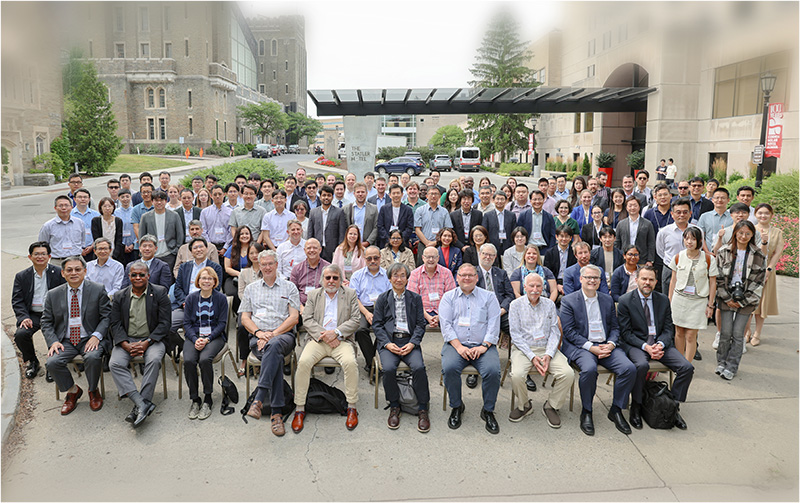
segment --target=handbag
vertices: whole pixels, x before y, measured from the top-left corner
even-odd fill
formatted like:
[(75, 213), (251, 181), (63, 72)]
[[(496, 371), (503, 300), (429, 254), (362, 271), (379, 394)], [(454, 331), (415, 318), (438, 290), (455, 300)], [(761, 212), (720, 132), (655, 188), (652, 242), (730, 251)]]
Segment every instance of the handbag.
[(670, 429), (674, 426), (677, 414), (678, 407), (670, 390), (667, 383), (662, 381), (649, 381), (645, 383), (643, 392), (642, 417), (652, 429)]
[(413, 386), (412, 376), (410, 372), (406, 371), (397, 374), (396, 379), (400, 394), (399, 402), (402, 412), (414, 415), (418, 415), (419, 409), (419, 405)]
[(235, 412), (234, 408), (229, 406), (231, 402), (234, 403), (238, 403), (239, 397), (238, 390), (235, 384), (226, 376), (219, 376), (218, 382), (222, 390), (223, 396), (220, 411), (221, 415), (229, 415)]

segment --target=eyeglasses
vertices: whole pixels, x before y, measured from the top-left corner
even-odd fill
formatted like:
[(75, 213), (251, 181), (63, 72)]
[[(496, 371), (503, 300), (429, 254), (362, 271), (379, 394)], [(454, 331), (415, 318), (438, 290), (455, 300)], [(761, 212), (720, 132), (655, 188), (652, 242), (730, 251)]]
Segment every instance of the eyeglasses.
[(597, 276), (580, 276), (583, 278), (587, 280), (588, 281), (599, 281), (601, 277)]
[(324, 276), (325, 281), (326, 280), (339, 280), (340, 276), (339, 276), (328, 275)]
[(702, 189), (703, 185), (704, 184), (697, 183), (693, 184), (691, 184), (691, 187), (701, 187)]
[(633, 257), (639, 257), (639, 253), (627, 253), (626, 256)]
[(145, 278), (147, 275), (147, 273), (131, 273), (129, 274), (130, 278)]
[(374, 257), (365, 257), (365, 260), (369, 262), (370, 261), (379, 261), (380, 259), (380, 257), (376, 257), (372, 256)]
[(687, 186), (680, 186), (679, 185), (678, 190), (687, 190), (690, 188)]
[(391, 239), (389, 240), (400, 240), (403, 238), (399, 236), (393, 236), (389, 238)]

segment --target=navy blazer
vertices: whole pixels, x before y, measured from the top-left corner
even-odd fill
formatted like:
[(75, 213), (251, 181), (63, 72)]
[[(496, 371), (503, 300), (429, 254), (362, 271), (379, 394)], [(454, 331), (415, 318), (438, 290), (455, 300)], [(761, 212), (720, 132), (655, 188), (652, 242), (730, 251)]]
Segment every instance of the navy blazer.
[[(620, 296), (617, 308), (621, 341), (622, 348), (627, 352), (630, 347), (640, 348), (647, 342), (648, 334), (648, 321), (644, 315), (644, 308), (637, 289)], [(667, 296), (654, 290), (651, 294), (654, 312), (652, 314), (655, 320), (656, 330), (655, 341), (663, 344), (665, 350), (673, 344), (674, 336), (674, 327), (671, 315), (670, 301)]]
[(618, 302), (619, 298), (627, 292), (630, 279), (630, 275), (625, 268), (623, 264), (615, 269), (611, 277), (610, 293), (614, 301)]
[[(605, 258), (602, 246), (592, 250), (590, 256), (590, 263), (599, 267), (605, 270)], [(613, 267), (612, 272), (625, 262), (621, 250), (615, 247), (613, 250)]]
[[(505, 309), (508, 312), (510, 304), (515, 298), (512, 286), (508, 275), (505, 270), (495, 266), (490, 269), (491, 274), (493, 290), (496, 296), (501, 309)], [(477, 286), (486, 290), (484, 274), (484, 270), (479, 266), (477, 266), (478, 278)]]
[[(175, 299), (172, 305), (172, 310), (182, 308), (190, 291), (191, 283), (191, 275), (194, 264), (194, 258), (188, 262), (183, 263), (179, 268), (178, 274), (175, 283), (173, 294)], [(209, 260), (206, 260), (206, 265), (212, 267), (217, 274), (218, 278), (222, 278), (222, 269), (220, 265)], [(216, 291), (220, 291), (221, 280), (215, 289)]]
[[(388, 205), (384, 204), (378, 213), (377, 224), (377, 246), (381, 249), (385, 247), (389, 239), (389, 234), (393, 221), (391, 201)], [(398, 229), (402, 234), (405, 246), (409, 246), (409, 240), (414, 231), (414, 213), (411, 207), (406, 204), (401, 204), (398, 217)]]
[[(582, 347), (588, 340), (589, 329), (585, 303), (582, 290), (579, 290), (564, 296), (561, 300), (560, 316), (563, 330), (563, 339), (561, 351), (570, 361), (575, 361)], [(606, 336), (606, 342), (611, 342), (618, 346), (620, 333), (614, 303), (610, 295), (597, 291), (601, 316)]]
[[(149, 265), (149, 275), (150, 273), (149, 283), (156, 284), (162, 286), (168, 290), (171, 286), (173, 282), (172, 274), (167, 264), (158, 258), (154, 258)], [(129, 273), (132, 262), (126, 265), (125, 274), (122, 282), (121, 289), (123, 289), (130, 285)]]
[[(560, 258), (558, 246), (553, 246), (552, 248), (548, 249), (544, 256), (544, 266), (552, 271), (556, 279), (558, 279), (560, 268)], [(567, 268), (571, 266), (577, 262), (577, 260), (570, 244), (567, 249), (567, 259), (566, 264)]]
[[(551, 214), (543, 210), (542, 213), (543, 216), (541, 229), (542, 235), (546, 243), (544, 247), (540, 247), (540, 254), (544, 255), (545, 252), (556, 245), (555, 229), (556, 227), (555, 220)], [(529, 242), (532, 242), (532, 209), (526, 209), (520, 213), (515, 225), (524, 227), (528, 233), (529, 237)]]
[(439, 265), (449, 269), (452, 273), (455, 279), (458, 269), (463, 263), (463, 259), (461, 250), (453, 245), (449, 246), (449, 267), (445, 262), (445, 258), (443, 252), (442, 247), (437, 247), (439, 254)]
[[(212, 290), (211, 301), (214, 312), (214, 318), (210, 321), (211, 331), (209, 338), (211, 340), (221, 337), (227, 341), (228, 302), (226, 295), (216, 290)], [(188, 295), (185, 299), (184, 318), (183, 324), (185, 338), (195, 343), (199, 335), (199, 326), (198, 305), (200, 301), (200, 292), (198, 291)]]
[[(455, 245), (460, 249), (469, 244), (468, 235), (465, 239), (464, 234), (463, 213), (461, 208), (450, 213), (450, 216), (454, 231), (456, 232), (457, 238)], [(469, 228), (465, 230), (468, 232), (475, 226), (482, 225), (483, 219), (483, 212), (474, 209), (470, 211)]]
[[(25, 319), (32, 318), (31, 311), (33, 297), (34, 281), (34, 268), (31, 266), (15, 274), (11, 300), (16, 319), (17, 327)], [(47, 289), (49, 290), (66, 283), (61, 273), (61, 268), (52, 264), (48, 264), (45, 270), (44, 277), (47, 282)], [(44, 308), (44, 297), (42, 300)]]
[[(577, 262), (566, 269), (563, 278), (563, 285), (564, 295), (567, 295), (573, 292), (581, 289), (580, 276), (580, 266)], [(602, 266), (598, 266), (601, 270), (601, 279), (599, 291), (606, 294), (609, 294), (608, 284), (606, 280), (604, 268)]]
[[(170, 303), (167, 288), (149, 282), (145, 292), (146, 298), (146, 307), (148, 326), (151, 340), (158, 342), (166, 337), (171, 325), (171, 316)], [(118, 345), (127, 340), (130, 317), (130, 308), (132, 287), (128, 286), (114, 293), (110, 316), (110, 329), (114, 345)]]
[(485, 213), (482, 218), (482, 225), (487, 229), (489, 236), (489, 241), (496, 247), (498, 257), (502, 256), (506, 249), (514, 245), (511, 239), (511, 233), (516, 226), (516, 218), (514, 214), (508, 210), (504, 209), (504, 224), (506, 239), (501, 242), (499, 235), (500, 229), (496, 210), (490, 211)]
[[(394, 290), (390, 289), (380, 294), (374, 305), (373, 322), (372, 327), (376, 337), (376, 346), (379, 350), (394, 340), (393, 335), (395, 331), (395, 308)], [(426, 322), (422, 305), (422, 299), (420, 295), (407, 289), (404, 293), (408, 330), (411, 335), (411, 343), (419, 347), (425, 332)]]

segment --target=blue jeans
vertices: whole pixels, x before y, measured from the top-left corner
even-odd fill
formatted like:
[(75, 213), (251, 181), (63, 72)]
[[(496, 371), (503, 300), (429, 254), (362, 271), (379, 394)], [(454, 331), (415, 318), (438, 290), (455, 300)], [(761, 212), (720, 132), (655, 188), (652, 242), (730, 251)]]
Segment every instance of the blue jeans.
[(500, 385), (500, 361), (496, 345), (495, 344), (476, 360), (464, 360), (452, 345), (446, 343), (442, 350), (442, 370), (444, 378), (444, 384), (450, 396), (449, 403), (453, 409), (462, 405), (461, 392), (461, 373), (466, 366), (471, 365), (480, 373), (482, 385), (483, 407), (487, 412), (494, 412), (496, 400)]

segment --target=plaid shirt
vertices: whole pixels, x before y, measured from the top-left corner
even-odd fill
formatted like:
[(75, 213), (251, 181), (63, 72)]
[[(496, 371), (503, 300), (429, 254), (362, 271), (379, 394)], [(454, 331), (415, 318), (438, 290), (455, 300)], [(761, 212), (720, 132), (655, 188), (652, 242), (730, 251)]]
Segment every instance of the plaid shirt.
[(289, 306), (299, 311), (300, 305), (298, 290), (294, 284), (277, 276), (272, 288), (261, 278), (248, 285), (245, 289), (238, 313), (250, 312), (253, 321), (259, 329), (268, 331), (277, 329), (289, 316)]
[(509, 309), (509, 329), (512, 342), (530, 361), (535, 355), (533, 349), (540, 351), (544, 349), (546, 354), (553, 358), (558, 348), (561, 335), (558, 326), (558, 317), (554, 302), (542, 295), (536, 305), (532, 306), (528, 297), (524, 295), (511, 303)]
[[(452, 273), (446, 268), (438, 264), (432, 279), (425, 271), (425, 266), (423, 265), (413, 270), (411, 273), (408, 284), (408, 289), (418, 294), (422, 297), (423, 309), (427, 312), (438, 312), (439, 304), (441, 299), (445, 292), (455, 289), (456, 285)], [(434, 300), (429, 299), (431, 293), (438, 293), (438, 298)]]
[[(398, 296), (393, 290), (392, 294), (394, 295), (395, 303), (395, 328), (401, 323), (407, 325), (408, 321), (405, 303), (405, 292), (404, 292)], [(396, 332), (409, 334), (409, 330), (401, 330), (398, 328), (396, 328)]]

